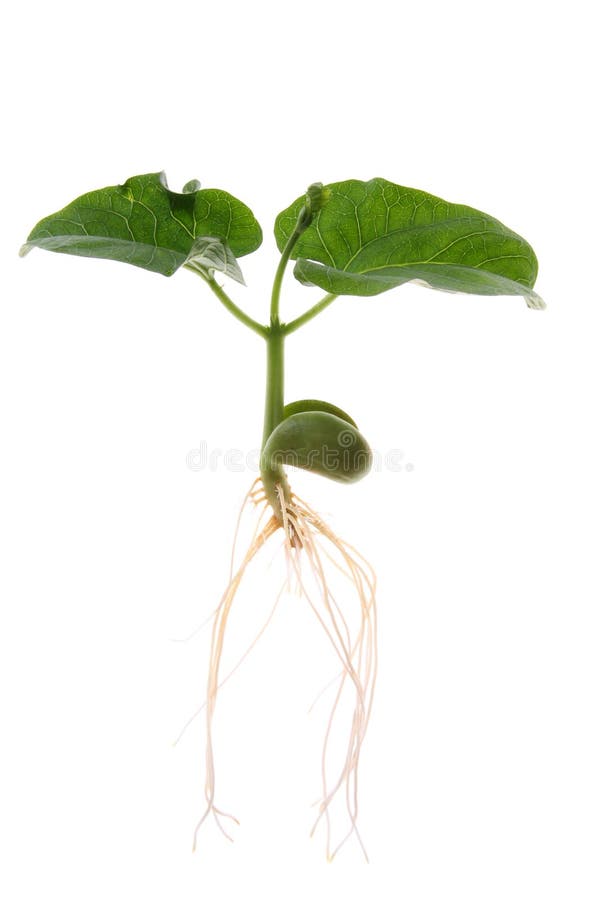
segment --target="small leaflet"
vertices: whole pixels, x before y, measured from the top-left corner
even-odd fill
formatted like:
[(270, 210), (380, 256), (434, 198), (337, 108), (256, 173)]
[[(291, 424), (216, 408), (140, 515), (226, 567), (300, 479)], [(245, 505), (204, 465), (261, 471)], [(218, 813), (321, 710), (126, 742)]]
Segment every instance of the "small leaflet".
[(238, 263), (229, 246), (218, 238), (209, 236), (202, 236), (196, 239), (186, 262), (188, 266), (202, 270), (209, 276), (215, 271), (221, 272), (241, 284), (246, 285)]

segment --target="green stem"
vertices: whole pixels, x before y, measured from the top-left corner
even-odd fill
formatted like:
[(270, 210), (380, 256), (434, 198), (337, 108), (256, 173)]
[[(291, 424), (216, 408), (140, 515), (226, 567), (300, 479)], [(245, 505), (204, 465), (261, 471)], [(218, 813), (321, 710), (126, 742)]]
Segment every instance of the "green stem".
[(263, 457), (264, 447), (272, 432), (283, 419), (284, 397), (284, 344), (286, 332), (279, 319), (279, 306), (281, 289), (286, 266), (291, 256), (294, 245), (307, 226), (307, 215), (303, 208), (297, 223), (284, 248), (275, 274), (271, 296), (270, 315), (270, 323), (267, 336), (267, 368), (264, 422), (261, 452), (261, 476), (267, 497), (278, 519), (282, 521), (281, 501), (277, 491), (278, 486), (283, 490), (285, 501), (289, 501), (290, 494), (287, 479), (281, 465), (273, 465)]
[(281, 289), (286, 266), (291, 256), (292, 250), (298, 239), (307, 226), (307, 214), (303, 208), (297, 223), (284, 248), (275, 274), (271, 296), (270, 315), (270, 325), (267, 331), (267, 376), (265, 410), (263, 437), (263, 448), (272, 431), (281, 421), (283, 417), (284, 377), (284, 341), (286, 333), (285, 327), (281, 325), (279, 317), (279, 305)]
[(260, 467), (262, 480), (266, 495), (278, 519), (282, 521), (281, 503), (277, 488), (279, 487), (283, 490), (285, 501), (289, 501), (290, 495), (287, 479), (281, 465), (275, 465), (263, 456), (264, 447), (273, 430), (283, 420), (284, 398), (284, 347), (285, 335), (281, 327), (271, 324), (267, 338), (267, 366), (264, 423)]
[(272, 432), (283, 421), (284, 399), (284, 344), (286, 335), (296, 330), (323, 310), (335, 299), (336, 295), (328, 294), (320, 302), (287, 326), (280, 323), (279, 312), (280, 294), (286, 267), (298, 238), (310, 225), (316, 212), (320, 210), (329, 197), (328, 191), (319, 182), (308, 187), (304, 203), (299, 212), (296, 224), (284, 247), (274, 278), (271, 297), (269, 326), (263, 326), (247, 315), (234, 303), (206, 270), (191, 263), (185, 266), (197, 274), (205, 281), (227, 310), (246, 326), (263, 337), (267, 344), (267, 365), (264, 422), (260, 462), (261, 476), (267, 498), (278, 520), (283, 523), (281, 490), (285, 504), (290, 501), (290, 490), (282, 465), (274, 463), (265, 457), (264, 448)]
[(282, 330), (270, 328), (267, 339), (267, 367), (263, 443), (263, 447), (275, 427), (282, 421), (284, 402), (284, 344), (285, 336)]
[(253, 319), (241, 310), (231, 299), (220, 285), (215, 281), (214, 277), (209, 277), (203, 270), (191, 266), (185, 266), (191, 271), (200, 276), (211, 289), (226, 309), (236, 318), (250, 329), (264, 338), (268, 338), (269, 329)]
[(326, 295), (317, 303), (303, 314), (284, 326), (284, 331), (285, 335), (290, 334), (297, 330), (324, 310), (339, 296), (335, 294), (330, 293)]
[(271, 326), (275, 325), (279, 326), (279, 302), (284, 273), (294, 247), (298, 239), (306, 227), (299, 222), (290, 236), (284, 248), (278, 265), (274, 279), (271, 298), (270, 316)]

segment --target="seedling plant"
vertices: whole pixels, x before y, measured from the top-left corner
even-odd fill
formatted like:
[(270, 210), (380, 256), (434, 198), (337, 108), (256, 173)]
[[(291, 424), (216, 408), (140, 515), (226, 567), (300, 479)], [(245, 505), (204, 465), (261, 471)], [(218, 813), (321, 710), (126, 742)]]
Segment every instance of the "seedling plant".
[[(414, 280), (437, 290), (484, 295), (521, 295), (531, 309), (543, 309), (543, 300), (533, 291), (538, 265), (533, 250), (524, 239), (487, 214), (378, 177), (366, 182), (351, 180), (324, 185), (318, 182), (276, 216), (275, 237), (281, 255), (273, 279), (268, 320), (261, 323), (234, 301), (221, 283), (222, 275), (244, 286), (238, 259), (259, 249), (263, 231), (248, 206), (221, 189), (203, 189), (197, 181), (189, 181), (180, 193), (169, 190), (164, 173), (130, 177), (124, 184), (88, 192), (35, 226), (21, 250), (22, 256), (36, 247), (61, 253), (122, 261), (169, 277), (182, 267), (198, 276), (233, 317), (261, 340), (266, 348), (266, 381), (260, 474), (245, 497), (240, 514), (252, 509), (256, 517), (253, 536), (214, 611), (206, 693), (205, 809), (194, 834), (194, 846), (200, 825), (211, 815), (228, 838), (224, 818), (234, 818), (217, 807), (213, 726), (218, 691), (222, 683), (221, 662), (229, 617), (245, 572), (265, 544), (280, 535), (286, 562), (286, 585), (303, 595), (324, 631), (340, 666), (325, 736), (321, 764), (321, 795), (313, 831), (324, 820), (327, 856), (330, 860), (353, 833), (367, 856), (357, 827), (359, 760), (371, 712), (377, 669), (376, 579), (370, 564), (291, 488), (285, 467), (295, 466), (348, 485), (368, 474), (373, 454), (351, 415), (327, 401), (316, 399), (284, 400), (285, 341), (345, 294), (368, 298)], [(287, 323), (280, 317), (280, 298), (286, 266), (295, 259), (294, 274), (300, 284), (322, 288), (323, 297)], [(345, 809), (348, 823), (338, 840), (332, 840), (332, 807), (337, 799)], [(346, 752), (332, 760), (333, 733), (347, 734)], [(333, 592), (331, 572), (346, 585), (344, 598)]]

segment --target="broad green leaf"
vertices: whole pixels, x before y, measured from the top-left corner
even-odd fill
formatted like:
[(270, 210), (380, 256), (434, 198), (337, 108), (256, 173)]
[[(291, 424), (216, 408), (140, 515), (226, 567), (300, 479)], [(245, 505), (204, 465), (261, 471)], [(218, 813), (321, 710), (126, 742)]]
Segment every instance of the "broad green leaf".
[[(291, 256), (297, 260), (294, 274), (304, 284), (317, 285), (330, 293), (370, 296), (410, 281), (417, 281), (437, 289), (487, 295), (522, 295), (531, 308), (544, 308), (544, 303), (532, 289), (537, 275), (537, 260), (531, 247), (524, 239), (490, 216), (467, 206), (449, 203), (425, 192), (399, 186), (381, 178), (365, 182), (353, 180), (327, 185), (331, 197), (298, 240)], [(274, 230), (278, 246), (282, 251), (293, 230), (306, 197), (300, 197), (277, 217)]]
[(82, 195), (62, 210), (40, 221), (33, 230), (21, 250), (22, 255), (37, 247), (58, 252), (123, 261), (165, 275), (171, 275), (195, 255), (197, 238), (206, 237), (217, 238), (236, 258), (252, 252), (262, 243), (262, 232), (250, 209), (227, 192), (215, 189), (199, 189), (199, 182), (187, 182), (183, 193), (172, 192), (168, 188), (164, 172), (131, 177), (124, 184), (98, 190)]
[(372, 453), (362, 434), (350, 423), (328, 412), (318, 410), (309, 412), (298, 412), (284, 419), (273, 431), (266, 442), (263, 453), (271, 466), (289, 465), (306, 469), (339, 482), (350, 483), (361, 479), (369, 472), (372, 462)]
[(307, 399), (292, 402), (286, 405), (283, 410), (283, 417), (286, 418), (300, 412), (318, 411), (332, 414), (356, 427), (356, 422), (346, 413), (338, 407), (328, 402), (312, 399)]

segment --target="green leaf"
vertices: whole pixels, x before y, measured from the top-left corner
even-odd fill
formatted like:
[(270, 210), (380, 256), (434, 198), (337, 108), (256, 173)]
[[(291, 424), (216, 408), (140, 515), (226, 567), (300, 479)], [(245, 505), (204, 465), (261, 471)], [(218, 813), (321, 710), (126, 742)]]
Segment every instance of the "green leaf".
[(283, 412), (283, 417), (286, 418), (300, 412), (319, 411), (332, 414), (356, 427), (356, 422), (346, 413), (338, 407), (328, 402), (312, 399), (306, 399), (292, 402), (284, 407)]
[(252, 252), (262, 243), (262, 232), (250, 209), (227, 192), (215, 189), (195, 189), (198, 182), (188, 182), (182, 194), (169, 191), (164, 172), (131, 177), (124, 184), (98, 190), (82, 195), (62, 210), (40, 221), (33, 230), (21, 250), (21, 256), (37, 247), (58, 252), (123, 261), (165, 275), (171, 275), (195, 255), (198, 237), (217, 238), (236, 258)]
[[(532, 289), (537, 275), (537, 261), (531, 245), (491, 216), (466, 206), (449, 203), (425, 192), (399, 186), (381, 178), (365, 182), (353, 180), (328, 185), (329, 199), (297, 241), (291, 256), (298, 260), (294, 275), (304, 284), (317, 285), (330, 293), (368, 296), (377, 294), (410, 281), (417, 281), (436, 289), (486, 295), (522, 295), (531, 308), (544, 308), (544, 303)], [(305, 200), (304, 195), (278, 215), (275, 225), (277, 245), (282, 251), (293, 230)]]
[(350, 423), (328, 412), (317, 410), (296, 413), (287, 417), (273, 430), (264, 447), (263, 452), (271, 467), (287, 465), (303, 468), (342, 483), (351, 483), (363, 478), (370, 470), (372, 462), (372, 453), (362, 434)]
[(229, 246), (217, 238), (205, 236), (196, 240), (185, 263), (186, 267), (195, 270), (199, 270), (209, 278), (214, 271), (219, 271), (235, 280), (241, 284), (245, 284), (241, 270)]

